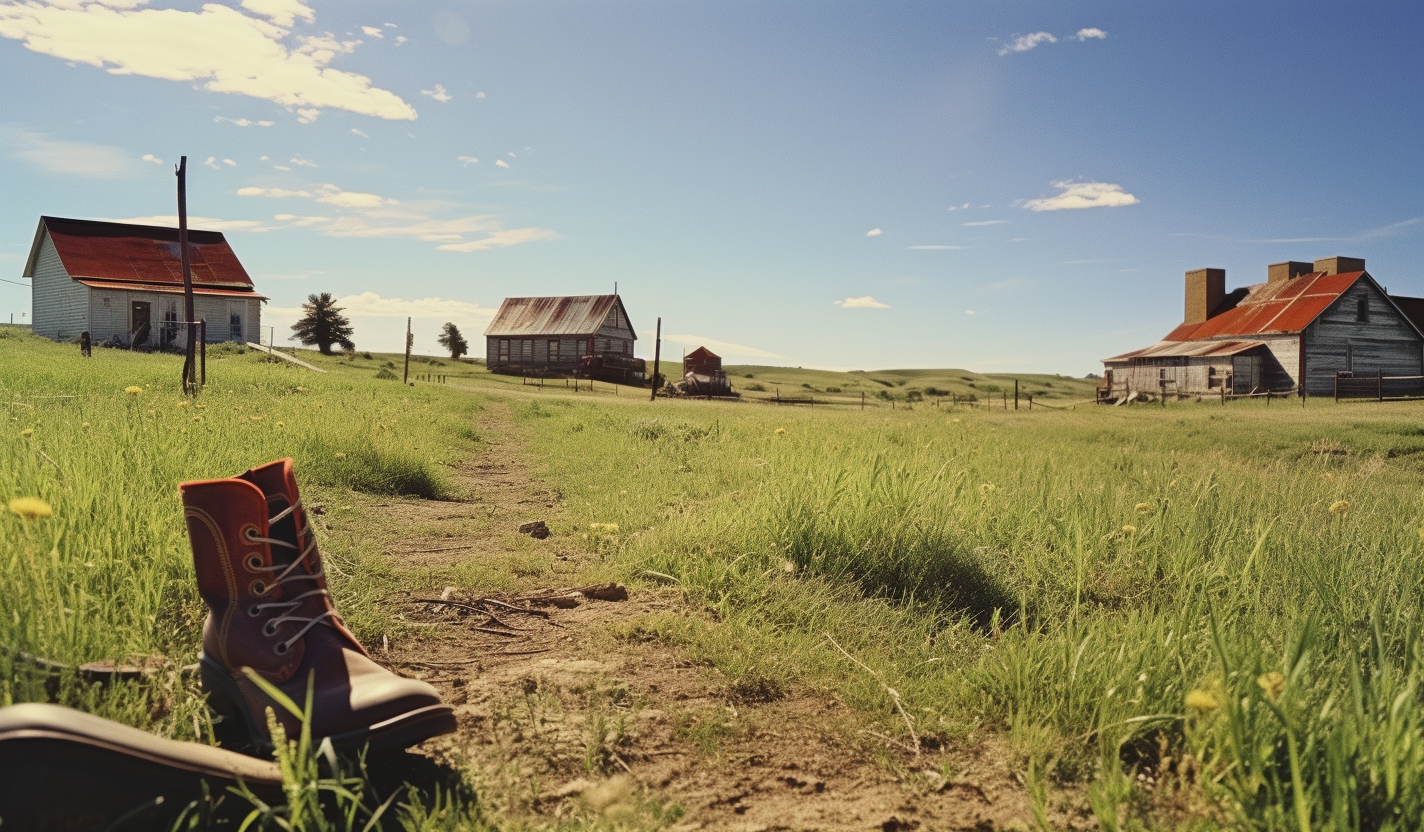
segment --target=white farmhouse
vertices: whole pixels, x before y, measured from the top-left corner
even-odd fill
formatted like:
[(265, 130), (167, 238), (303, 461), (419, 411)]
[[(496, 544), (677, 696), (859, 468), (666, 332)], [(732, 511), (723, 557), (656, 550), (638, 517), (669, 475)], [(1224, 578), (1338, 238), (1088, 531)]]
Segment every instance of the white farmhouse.
[[(87, 331), (95, 344), (115, 339), (125, 346), (161, 346), (183, 340), (183, 286), (177, 228), (169, 228), (42, 216), (22, 276), (32, 279), (32, 332), (57, 340), (70, 340)], [(258, 340), (262, 295), (256, 293), (252, 281), (220, 232), (189, 230), (188, 243), (196, 318), (206, 322), (208, 342)]]

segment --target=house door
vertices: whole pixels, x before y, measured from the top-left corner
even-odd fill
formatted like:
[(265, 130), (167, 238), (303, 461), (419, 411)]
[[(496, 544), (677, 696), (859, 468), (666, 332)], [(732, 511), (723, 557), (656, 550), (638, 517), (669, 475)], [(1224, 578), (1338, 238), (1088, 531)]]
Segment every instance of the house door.
[(151, 303), (147, 301), (132, 301), (131, 306), (131, 312), (129, 330), (131, 346), (136, 346), (144, 344), (148, 341), (151, 329), (150, 323), (151, 317)]
[(244, 331), (246, 302), (229, 302), (229, 340), (241, 343), (245, 342)]

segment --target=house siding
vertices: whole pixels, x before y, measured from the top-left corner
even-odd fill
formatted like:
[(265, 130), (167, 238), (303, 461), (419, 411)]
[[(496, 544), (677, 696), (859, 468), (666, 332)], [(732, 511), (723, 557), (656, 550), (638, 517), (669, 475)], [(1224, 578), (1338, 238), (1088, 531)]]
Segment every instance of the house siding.
[[(493, 372), (547, 371), (569, 373), (578, 369), (580, 357), (588, 354), (633, 356), (635, 335), (620, 302), (613, 304), (595, 331), (588, 335), (534, 335), (514, 337), (486, 336), (485, 365)], [(558, 342), (557, 355), (551, 355), (549, 343)], [(501, 348), (501, 342), (507, 343), (507, 358)]]
[[(1355, 374), (1424, 375), (1424, 344), (1415, 330), (1394, 308), (1370, 280), (1361, 280), (1344, 293), (1305, 329), (1307, 390), (1312, 396), (1333, 394), (1336, 372), (1352, 370)], [(1357, 307), (1362, 298), (1367, 305), (1368, 322), (1357, 321)]]
[(32, 279), (32, 303), (31, 320), (33, 332), (55, 340), (76, 338), (89, 327), (89, 307), (88, 288), (72, 279), (66, 270), (50, 237), (45, 233), (36, 261)]

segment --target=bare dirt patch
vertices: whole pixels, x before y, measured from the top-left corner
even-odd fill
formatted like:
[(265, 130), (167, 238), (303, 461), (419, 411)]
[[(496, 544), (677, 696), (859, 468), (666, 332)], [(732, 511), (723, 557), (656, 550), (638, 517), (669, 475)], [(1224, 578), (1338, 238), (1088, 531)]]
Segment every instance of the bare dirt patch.
[[(712, 667), (696, 663), (661, 641), (634, 637), (640, 620), (671, 614), (699, 615), (675, 588), (638, 589), (625, 601), (584, 600), (573, 608), (541, 607), (543, 615), (407, 601), (406, 619), (424, 625), (429, 634), (376, 653), (378, 659), (409, 675), (430, 680), (457, 709), (459, 733), (428, 743), (421, 751), (433, 760), (472, 770), (484, 800), (516, 824), (612, 822), (645, 828), (761, 830), (867, 829), (872, 830), (1029, 828), (1036, 825), (1032, 802), (1018, 779), (1006, 745), (990, 740), (971, 748), (940, 748), (918, 755), (860, 731), (857, 715), (832, 697), (731, 682)], [(374, 505), (371, 527), (395, 568), (431, 577), (423, 598), (514, 598), (523, 591), (578, 585), (577, 577), (596, 560), (567, 524), (558, 490), (533, 477), (506, 406), (497, 400), (483, 413), (479, 427), (488, 442), (485, 456), (452, 471), (466, 497), (457, 502), (405, 501)], [(1094, 827), (1079, 802), (1056, 799), (1048, 819), (1054, 828)], [(521, 522), (546, 520), (554, 535), (540, 541), (518, 531)], [(523, 574), (501, 573), (501, 564), (524, 564)], [(458, 587), (442, 585), (452, 573), (466, 577)]]

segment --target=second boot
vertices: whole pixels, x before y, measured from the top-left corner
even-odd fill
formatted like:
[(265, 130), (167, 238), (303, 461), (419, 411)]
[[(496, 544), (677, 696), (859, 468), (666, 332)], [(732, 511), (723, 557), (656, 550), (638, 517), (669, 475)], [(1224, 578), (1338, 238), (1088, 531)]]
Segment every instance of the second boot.
[[(202, 682), (212, 709), (224, 718), (225, 741), (266, 753), (273, 748), (265, 712), (270, 707), (291, 737), (299, 728), (299, 722), (248, 678), (242, 668), (251, 668), (301, 706), (311, 678), (313, 691), (311, 730), (315, 742), (328, 737), (337, 748), (401, 748), (456, 730), (453, 711), (429, 684), (396, 675), (375, 663), (339, 617), (329, 594), (317, 544), (299, 495), (291, 459), (283, 459), (231, 478), (183, 483), (180, 487), (200, 592), (209, 610), (203, 631)], [(247, 742), (231, 731), (236, 726)]]

